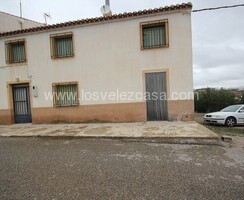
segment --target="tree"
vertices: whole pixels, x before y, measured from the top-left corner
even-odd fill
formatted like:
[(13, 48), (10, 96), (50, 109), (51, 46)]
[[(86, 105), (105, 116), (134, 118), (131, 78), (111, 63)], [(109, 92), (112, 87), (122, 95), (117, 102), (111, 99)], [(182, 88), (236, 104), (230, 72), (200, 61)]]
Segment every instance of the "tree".
[(230, 91), (223, 88), (219, 89), (212, 88), (208, 88), (204, 91), (201, 91), (196, 94), (195, 97), (195, 111), (198, 112), (204, 112), (202, 113), (218, 111), (224, 108), (225, 107), (236, 103), (235, 100), (235, 95)]
[(240, 103), (243, 104), (244, 104), (244, 93), (243, 91), (241, 95), (241, 99)]

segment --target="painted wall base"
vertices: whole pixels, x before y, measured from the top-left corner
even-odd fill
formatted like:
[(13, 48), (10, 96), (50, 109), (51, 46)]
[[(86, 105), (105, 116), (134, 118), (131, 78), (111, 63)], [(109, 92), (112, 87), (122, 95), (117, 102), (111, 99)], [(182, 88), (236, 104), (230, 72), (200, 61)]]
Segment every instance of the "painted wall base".
[(122, 103), (118, 104), (109, 104), (91, 105), (87, 105), (75, 107), (51, 108), (34, 108), (32, 112), (32, 117), (33, 123), (48, 123), (67, 122), (71, 123), (84, 122), (135, 122), (146, 121), (146, 115), (145, 111), (146, 107), (145, 103)]
[(169, 120), (173, 120), (188, 121), (193, 121), (194, 119), (194, 100), (170, 100), (172, 101), (168, 101), (168, 112)]
[(13, 110), (9, 109), (1, 109), (0, 112), (0, 125), (9, 125), (14, 123), (14, 117)]
[[(90, 105), (86, 105), (75, 107), (67, 107), (55, 108), (51, 107), (41, 108), (32, 108), (32, 123), (68, 123), (91, 122), (143, 122), (147, 121), (146, 104), (145, 102), (139, 102), (137, 103), (128, 103), (110, 104)], [(168, 101), (168, 110), (169, 120), (173, 120), (190, 121), (194, 120), (194, 100), (188, 100), (180, 101)], [(14, 122), (13, 110), (0, 110), (0, 124), (4, 125), (13, 124)]]

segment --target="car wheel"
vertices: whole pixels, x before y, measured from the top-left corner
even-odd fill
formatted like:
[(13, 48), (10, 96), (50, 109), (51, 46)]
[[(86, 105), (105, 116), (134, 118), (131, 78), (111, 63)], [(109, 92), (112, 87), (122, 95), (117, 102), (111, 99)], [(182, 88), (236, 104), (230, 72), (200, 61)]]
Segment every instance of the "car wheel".
[(230, 127), (234, 127), (236, 124), (236, 119), (233, 117), (228, 117), (225, 122), (226, 126)]

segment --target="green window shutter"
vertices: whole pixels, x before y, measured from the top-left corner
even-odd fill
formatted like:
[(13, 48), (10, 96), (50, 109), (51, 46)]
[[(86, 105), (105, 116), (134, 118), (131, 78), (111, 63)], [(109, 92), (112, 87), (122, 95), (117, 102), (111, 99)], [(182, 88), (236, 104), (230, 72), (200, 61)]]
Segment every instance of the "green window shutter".
[(57, 98), (57, 105), (60, 106), (69, 106), (78, 105), (78, 88), (77, 84), (71, 84), (67, 85), (58, 85), (56, 86)]
[(148, 27), (144, 27), (143, 30), (143, 47), (153, 47), (162, 46), (166, 45), (165, 25), (160, 25), (158, 26)]
[(63, 57), (72, 56), (73, 54), (73, 46), (72, 37), (67, 37), (63, 38), (58, 38), (54, 39), (56, 40), (56, 57)]
[(15, 63), (16, 62), (22, 62), (26, 60), (25, 49), (24, 43), (18, 43), (14, 44), (11, 44), (10, 50), (11, 62)]

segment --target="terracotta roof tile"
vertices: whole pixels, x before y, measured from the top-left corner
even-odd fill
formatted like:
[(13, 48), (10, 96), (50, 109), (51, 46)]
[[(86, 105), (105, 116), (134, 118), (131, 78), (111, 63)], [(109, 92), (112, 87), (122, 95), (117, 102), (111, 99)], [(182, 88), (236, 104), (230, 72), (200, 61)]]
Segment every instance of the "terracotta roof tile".
[(189, 3), (185, 3), (168, 6), (152, 9), (145, 10), (147, 9), (137, 11), (135, 12), (126, 12), (118, 14), (115, 14), (111, 16), (101, 17), (89, 18), (61, 23), (51, 25), (34, 27), (35, 28), (30, 28), (26, 29), (18, 30), (7, 32), (0, 33), (0, 37), (15, 35), (26, 33), (36, 32), (46, 30), (50, 30), (58, 28), (76, 26), (76, 25), (89, 24), (104, 21), (111, 21), (117, 19), (128, 18), (136, 16), (140, 16), (144, 15), (153, 14), (164, 12), (179, 10), (186, 9), (192, 9), (192, 5), (189, 1)]

